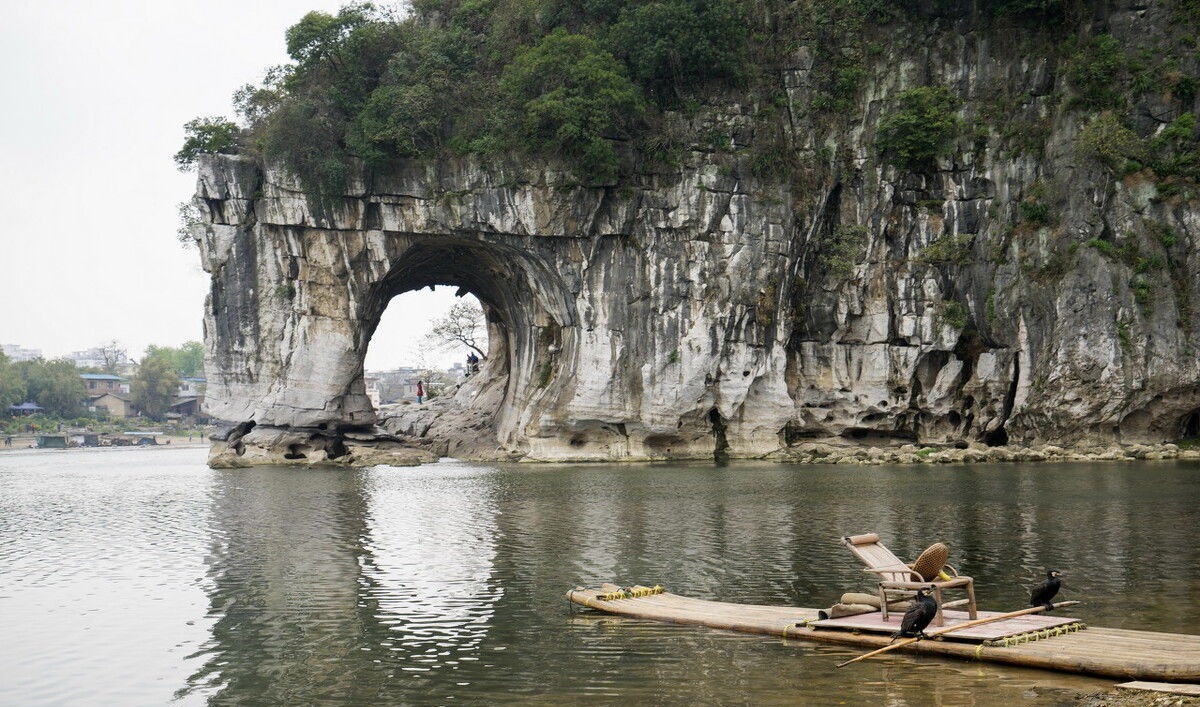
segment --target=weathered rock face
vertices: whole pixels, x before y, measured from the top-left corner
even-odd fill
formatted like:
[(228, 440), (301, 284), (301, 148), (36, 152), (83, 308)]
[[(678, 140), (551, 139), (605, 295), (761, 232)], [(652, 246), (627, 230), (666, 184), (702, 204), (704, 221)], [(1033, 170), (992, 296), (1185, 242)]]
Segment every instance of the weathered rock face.
[[(581, 186), (551, 165), (464, 159), (400, 164), (386, 174), (362, 174), (342, 196), (322, 205), (306, 198), (295, 177), (244, 158), (214, 155), (201, 160), (197, 200), (207, 220), (199, 229), (204, 267), (213, 277), (205, 318), (209, 413), (241, 426), (229, 444), (326, 458), (342, 453), (330, 440), (377, 422), (364, 392), (361, 363), (381, 313), (396, 294), (435, 284), (457, 285), (477, 295), (488, 307), (493, 346), (486, 370), (457, 393), (453, 409), (383, 425), (394, 431), (454, 438), (450, 454), (538, 460), (755, 456), (831, 436), (860, 442), (1001, 443), (1161, 442), (1178, 438), (1200, 419), (1200, 358), (1196, 354), (1200, 292), (1200, 212), (1196, 202), (1158, 194), (1152, 176), (1140, 172), (1117, 179), (1075, 147), (1086, 116), (1066, 109), (1056, 67), (1028, 56), (1019, 38), (951, 28), (923, 40), (917, 49), (894, 46), (880, 56), (854, 119), (835, 123), (807, 115), (811, 65), (803, 48), (781, 80), (789, 101), (786, 139), (802, 168), (787, 179), (754, 177), (749, 155), (756, 139), (751, 105), (713, 108), (673, 128), (695, 142), (679, 167), (637, 173), (614, 186)], [(1036, 151), (1016, 151), (1013, 138), (991, 130), (925, 174), (901, 173), (881, 162), (872, 147), (880, 112), (899, 91), (931, 82), (951, 86), (966, 99), (961, 116), (970, 122), (997, 86), (1025, 101), (1014, 114), (1044, 131)], [(1114, 34), (1131, 43), (1167, 20), (1140, 6), (1107, 18)], [(1141, 253), (1137, 259), (1113, 257), (1106, 246), (1118, 237)], [(1024, 217), (1021, 201), (1042, 206), (1049, 217)], [(834, 240), (849, 254), (842, 264), (828, 257)], [(1166, 123), (1178, 114), (1158, 106), (1151, 119)]]

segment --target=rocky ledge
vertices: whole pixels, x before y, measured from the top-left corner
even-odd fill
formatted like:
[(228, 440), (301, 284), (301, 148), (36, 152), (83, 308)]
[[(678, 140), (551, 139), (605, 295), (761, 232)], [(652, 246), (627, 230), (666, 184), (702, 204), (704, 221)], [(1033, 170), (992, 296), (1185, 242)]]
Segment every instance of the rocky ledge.
[(1200, 448), (1183, 448), (1175, 444), (1140, 444), (1072, 447), (1066, 448), (1053, 445), (1038, 445), (1026, 447), (1012, 445), (992, 447), (976, 443), (969, 444), (965, 448), (904, 445), (897, 447), (869, 447), (845, 445), (835, 441), (831, 443), (811, 442), (791, 447), (772, 454), (768, 458), (784, 462), (860, 465), (993, 463), (1008, 462), (1082, 462), (1185, 459), (1200, 460)]
[(208, 463), (211, 468), (237, 468), (266, 465), (287, 466), (335, 466), (363, 467), (380, 465), (413, 466), (436, 461), (447, 453), (446, 444), (432, 439), (390, 434), (378, 427), (353, 431), (333, 432), (318, 428), (287, 428), (241, 425), (214, 435)]
[[(539, 461), (495, 444), (490, 418), (477, 414), (473, 421), (464, 421), (459, 410), (448, 400), (422, 407), (412, 406), (393, 410), (377, 426), (353, 432), (333, 433), (319, 429), (256, 427), (245, 432), (234, 428), (214, 437), (208, 464), (214, 468), (237, 468), (265, 465), (304, 466), (412, 466), (434, 462), (446, 456), (473, 461), (502, 462)], [(1116, 444), (1067, 447), (1052, 445), (1010, 445), (993, 447), (978, 443), (946, 447), (912, 445), (863, 446), (835, 438), (783, 447), (759, 458), (782, 463), (875, 466), (881, 465), (1064, 462), (1114, 462), (1144, 460), (1200, 460), (1200, 447), (1165, 444)], [(608, 457), (598, 456), (591, 460), (580, 458), (560, 461), (612, 461)], [(658, 460), (677, 458), (662, 456)]]

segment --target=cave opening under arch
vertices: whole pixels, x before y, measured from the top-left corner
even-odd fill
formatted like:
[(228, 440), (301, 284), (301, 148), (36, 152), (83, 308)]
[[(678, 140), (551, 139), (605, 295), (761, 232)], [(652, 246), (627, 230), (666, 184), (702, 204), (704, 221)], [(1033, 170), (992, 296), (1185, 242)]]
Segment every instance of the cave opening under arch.
[(1192, 411), (1183, 417), (1181, 421), (1181, 437), (1184, 439), (1190, 439), (1200, 437), (1200, 409)]
[(368, 345), (364, 365), (368, 395), (378, 416), (384, 414), (393, 406), (418, 403), (415, 384), (421, 380), (424, 401), (430, 401), (454, 393), (470, 374), (469, 356), (473, 355), (481, 362), (474, 367), (480, 370), (488, 361), (487, 307), (472, 293), (459, 287), (437, 286), (431, 289), (410, 290), (394, 296), (387, 306)]
[(531, 414), (538, 402), (560, 394), (570, 376), (569, 364), (575, 348), (574, 305), (559, 276), (531, 249), (462, 235), (416, 241), (396, 257), (389, 272), (372, 287), (360, 304), (361, 341), (357, 343), (365, 364), (366, 354), (388, 304), (404, 293), (441, 286), (454, 287), (456, 296), (475, 296), (483, 310), (487, 335), (486, 357), (481, 357), (480, 369), (447, 394), (440, 412), (450, 409), (469, 412), (473, 420), (486, 422), (500, 443), (521, 438), (520, 428), (536, 423)]

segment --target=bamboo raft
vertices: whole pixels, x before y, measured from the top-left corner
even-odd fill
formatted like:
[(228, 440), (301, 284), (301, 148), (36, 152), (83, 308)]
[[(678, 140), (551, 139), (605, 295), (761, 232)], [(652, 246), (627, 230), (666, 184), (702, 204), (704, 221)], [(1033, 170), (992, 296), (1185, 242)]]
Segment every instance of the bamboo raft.
[[(1084, 630), (1051, 627), (1031, 630), (1023, 625), (1012, 634), (981, 641), (954, 639), (953, 632), (940, 639), (919, 641), (899, 649), (911, 653), (959, 658), (1113, 678), (1175, 682), (1200, 682), (1200, 636), (1120, 629), (1090, 627)], [(873, 632), (861, 626), (821, 626), (817, 609), (728, 603), (689, 598), (663, 591), (661, 587), (632, 587), (624, 590), (611, 583), (594, 590), (579, 588), (567, 592), (566, 598), (574, 604), (613, 614), (642, 619), (692, 625), (871, 649), (889, 645), (891, 633)], [(946, 612), (948, 625), (955, 612)]]

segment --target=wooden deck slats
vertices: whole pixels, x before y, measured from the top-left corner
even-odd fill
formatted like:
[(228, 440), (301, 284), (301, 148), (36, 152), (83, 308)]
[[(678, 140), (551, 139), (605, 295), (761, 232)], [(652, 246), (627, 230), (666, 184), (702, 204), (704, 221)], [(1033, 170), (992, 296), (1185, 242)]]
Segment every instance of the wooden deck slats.
[[(970, 627), (948, 634), (946, 639), (981, 641), (1006, 637), (1043, 630), (1078, 622), (1075, 618), (1041, 615), (1027, 615), (1007, 619), (993, 623)], [(814, 628), (871, 631), (892, 634), (898, 632), (903, 618), (903, 612), (892, 612), (885, 623), (880, 612), (868, 613), (820, 621), (814, 624)], [(944, 612), (946, 628), (967, 622), (969, 618), (968, 612), (948, 610)], [(1002, 612), (978, 611), (978, 617), (983, 618), (998, 615)], [(929, 630), (936, 628), (931, 625)]]
[[(994, 647), (960, 641), (940, 640), (921, 641), (899, 650), (931, 655), (939, 655), (1116, 678), (1184, 682), (1200, 680), (1200, 636), (1093, 627), (1082, 631), (1009, 647)], [(867, 648), (883, 647), (891, 641), (890, 634), (814, 628), (804, 622), (817, 619), (817, 610), (809, 608), (746, 605), (689, 598), (665, 592), (645, 597), (607, 601), (596, 600), (597, 594), (616, 590), (616, 585), (604, 585), (601, 590), (576, 589), (566, 594), (570, 601), (602, 611), (636, 618), (693, 625)]]

